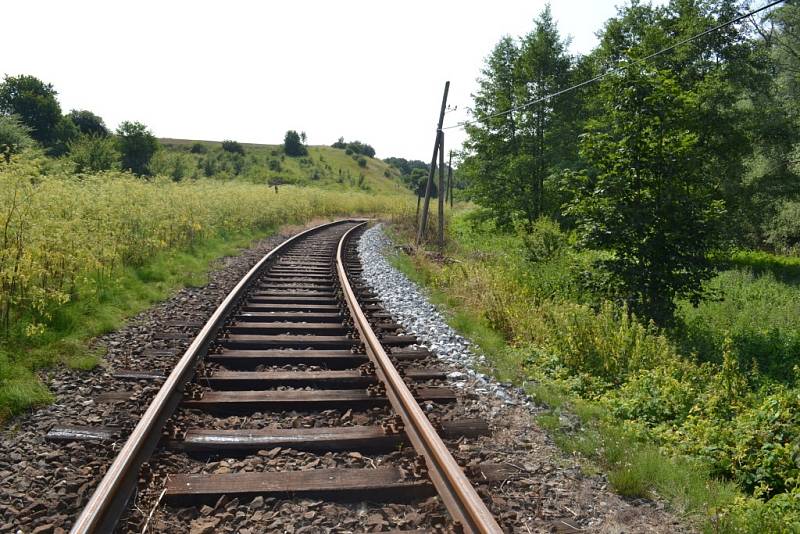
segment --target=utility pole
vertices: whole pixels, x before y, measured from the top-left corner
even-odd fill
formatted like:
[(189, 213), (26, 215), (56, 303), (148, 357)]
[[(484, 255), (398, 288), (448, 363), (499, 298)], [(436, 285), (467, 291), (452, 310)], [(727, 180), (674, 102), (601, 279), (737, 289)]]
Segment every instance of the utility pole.
[(430, 199), (432, 192), (433, 182), (439, 147), (441, 143), (440, 138), (443, 134), (442, 129), (450, 83), (448, 80), (445, 84), (439, 119), (436, 133), (436, 137), (426, 189), (425, 198), (423, 206), (421, 221), (419, 223), (416, 244), (421, 244), (424, 238), (426, 228), (429, 209)]
[(440, 251), (443, 251), (444, 245), (444, 202), (446, 191), (445, 185), (444, 154), (444, 132), (442, 131), (439, 136), (440, 142), (438, 153), (439, 159), (439, 170), (438, 197), (438, 244)]

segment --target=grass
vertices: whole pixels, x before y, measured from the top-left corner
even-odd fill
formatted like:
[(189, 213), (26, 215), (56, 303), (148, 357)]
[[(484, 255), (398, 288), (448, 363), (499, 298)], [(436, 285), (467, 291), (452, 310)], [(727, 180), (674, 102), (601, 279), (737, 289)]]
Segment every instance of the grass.
[[(792, 364), (800, 357), (798, 334), (800, 330), (800, 291), (794, 281), (798, 260), (759, 253), (737, 253), (711, 285), (724, 291), (724, 300), (704, 302), (698, 309), (680, 302), (682, 328), (670, 332), (651, 330), (624, 320), (624, 315), (607, 306), (588, 308), (592, 296), (584, 294), (574, 274), (590, 267), (595, 253), (565, 251), (544, 260), (531, 261), (521, 236), (502, 233), (462, 212), (450, 221), (447, 254), (455, 261), (440, 263), (423, 254), (395, 256), (392, 263), (416, 281), (428, 287), (433, 301), (444, 309), (451, 325), (482, 348), (498, 378), (524, 386), (530, 395), (549, 409), (536, 420), (565, 452), (580, 456), (588, 473), (605, 472), (614, 490), (627, 497), (664, 498), (675, 512), (707, 532), (756, 532), (800, 529), (800, 524), (791, 522), (800, 512), (794, 493), (778, 493), (769, 501), (751, 497), (727, 477), (740, 476), (755, 465), (754, 476), (791, 477), (792, 470), (779, 463), (741, 465), (733, 458), (734, 471), (726, 471), (727, 447), (753, 459), (761, 452), (742, 450), (742, 443), (768, 444), (793, 427), (792, 408), (771, 416), (775, 406), (791, 406), (793, 396), (774, 389), (775, 384), (794, 386)], [(752, 424), (761, 417), (773, 422), (771, 429)], [(399, 239), (408, 238), (408, 229), (397, 225), (395, 232)], [(740, 361), (739, 366), (727, 363), (726, 351)], [(685, 398), (689, 403), (691, 418), (681, 408)], [(722, 465), (708, 460), (721, 457)]]
[[(288, 157), (284, 155), (282, 145), (249, 144), (243, 143), (245, 151), (242, 169), (237, 176), (256, 183), (268, 183), (277, 182), (285, 184), (303, 185), (336, 190), (360, 190), (381, 194), (395, 194), (406, 191), (397, 169), (376, 158), (363, 157), (367, 162), (365, 167), (358, 166), (359, 155), (347, 155), (344, 149), (338, 149), (327, 146), (309, 146), (307, 157)], [(162, 161), (155, 162), (158, 170), (164, 174), (170, 174), (174, 167), (174, 157), (182, 157), (186, 163), (186, 176), (204, 177), (203, 163), (209, 155), (189, 153), (191, 146), (198, 142), (206, 146), (213, 157), (221, 152), (221, 142), (174, 139), (160, 139), (166, 150)], [(209, 177), (234, 178), (223, 164), (219, 171)], [(280, 166), (279, 170), (270, 167), (270, 163)]]

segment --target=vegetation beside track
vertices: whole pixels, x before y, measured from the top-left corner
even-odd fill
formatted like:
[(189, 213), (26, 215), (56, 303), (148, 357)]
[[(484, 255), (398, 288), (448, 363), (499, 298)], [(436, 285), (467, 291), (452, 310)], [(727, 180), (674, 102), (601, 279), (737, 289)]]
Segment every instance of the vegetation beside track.
[(87, 349), (86, 340), (119, 327), (124, 320), (183, 285), (202, 284), (211, 261), (247, 245), (253, 239), (271, 235), (280, 225), (304, 223), (314, 218), (332, 218), (354, 214), (397, 213), (412, 206), (410, 195), (377, 195), (373, 193), (284, 186), (276, 193), (272, 187), (240, 181), (201, 180), (176, 182), (159, 176), (147, 181), (119, 171), (75, 175), (58, 160), (46, 158), (36, 151), (27, 151), (0, 165), (0, 390), (0, 420), (35, 404), (49, 402), (50, 394), (35, 376), (38, 369), (62, 363), (78, 368), (92, 368), (100, 357)]
[[(696, 308), (678, 301), (677, 323), (665, 330), (636, 321), (614, 305), (598, 299), (581, 284), (581, 274), (591, 269), (600, 252), (573, 249), (575, 237), (542, 220), (529, 232), (504, 232), (469, 211), (455, 214), (450, 222), (445, 264), (432, 255), (396, 256), (396, 265), (433, 292), (434, 299), (449, 312), (451, 324), (476, 342), (488, 356), (499, 378), (521, 384), (550, 410), (538, 420), (564, 449), (587, 459), (587, 469), (603, 469), (617, 492), (632, 497), (662, 497), (680, 514), (685, 514), (708, 532), (796, 532), (800, 527), (800, 491), (798, 487), (800, 440), (800, 295), (799, 258), (741, 251), (719, 265), (722, 271), (708, 283), (722, 291), (723, 300), (703, 302)], [(394, 225), (401, 240), (414, 234), (410, 226)]]

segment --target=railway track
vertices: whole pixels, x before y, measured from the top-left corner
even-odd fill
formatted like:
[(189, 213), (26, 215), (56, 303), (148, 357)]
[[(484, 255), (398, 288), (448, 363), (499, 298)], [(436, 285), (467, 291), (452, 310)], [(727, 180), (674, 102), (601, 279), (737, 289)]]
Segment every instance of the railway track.
[[(286, 498), (307, 497), (334, 502), (416, 502), (436, 495), (449, 515), (448, 529), (465, 532), (503, 532), (440, 437), (472, 437), (489, 431), (480, 420), (438, 418), (436, 406), (457, 402), (457, 394), (446, 386), (446, 374), (435, 366), (435, 359), (395, 323), (360, 275), (361, 267), (354, 246), (365, 221), (343, 221), (323, 225), (293, 236), (264, 257), (237, 285), (210, 318), (169, 375), (114, 460), (73, 527), (72, 533), (108, 532), (114, 530), (129, 508), (132, 494), (146, 486), (161, 488), (158, 501), (174, 507), (203, 506), (207, 514), (218, 513), (220, 499)], [(275, 458), (285, 449), (319, 456), (302, 469), (291, 469)], [(368, 452), (373, 456), (368, 467), (323, 467), (333, 454), (361, 458)], [(203, 469), (211, 459), (244, 458), (245, 469), (237, 470), (226, 460), (218, 461), (213, 472)], [(491, 480), (496, 466), (472, 465), (467, 472)], [(271, 458), (275, 469), (253, 469), (246, 458)]]

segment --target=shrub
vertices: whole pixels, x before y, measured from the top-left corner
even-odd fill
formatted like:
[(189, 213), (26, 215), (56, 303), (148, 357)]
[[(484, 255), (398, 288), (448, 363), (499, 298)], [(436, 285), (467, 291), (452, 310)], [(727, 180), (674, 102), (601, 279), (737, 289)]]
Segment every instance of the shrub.
[(12, 116), (0, 115), (0, 157), (4, 158), (7, 164), (10, 162), (12, 156), (19, 153), (29, 147), (33, 146), (34, 142), (30, 134), (30, 129), (21, 122), (18, 117)]
[(779, 208), (777, 213), (767, 225), (766, 230), (766, 242), (780, 252), (789, 253), (800, 254), (800, 201), (784, 201)]
[(224, 140), (222, 143), (222, 149), (227, 152), (235, 154), (239, 154), (244, 155), (245, 153), (244, 148), (239, 142), (231, 140)]
[(365, 158), (364, 157), (360, 157), (357, 161), (358, 166), (364, 168), (367, 166), (367, 162)]
[(352, 149), (348, 148), (345, 149), (345, 154), (351, 156), (353, 155), (353, 153)]
[(548, 260), (560, 254), (567, 246), (567, 236), (561, 230), (557, 222), (547, 217), (541, 217), (535, 221), (529, 231), (525, 230), (524, 225), (519, 225), (518, 232), (521, 233), (523, 242), (525, 246), (526, 256), (529, 261), (536, 263)]
[(206, 154), (208, 151), (208, 147), (204, 144), (199, 142), (195, 142), (191, 147), (190, 152), (194, 154)]
[(275, 159), (270, 159), (268, 163), (268, 166), (269, 170), (276, 172), (280, 172), (282, 169), (281, 165), (279, 160)]
[(116, 147), (115, 141), (111, 137), (96, 135), (82, 135), (69, 144), (69, 157), (75, 165), (75, 170), (80, 173), (106, 171), (118, 166), (120, 161), (120, 155)]

